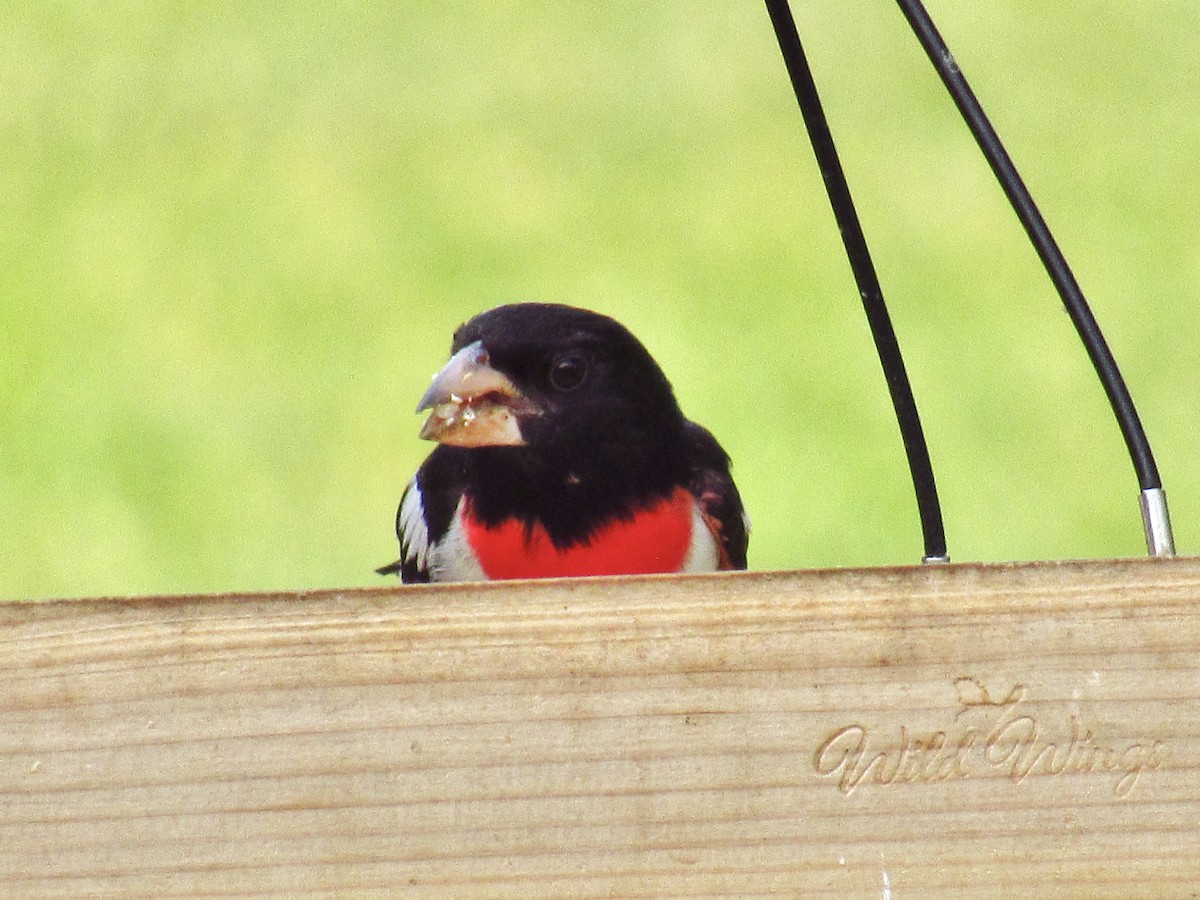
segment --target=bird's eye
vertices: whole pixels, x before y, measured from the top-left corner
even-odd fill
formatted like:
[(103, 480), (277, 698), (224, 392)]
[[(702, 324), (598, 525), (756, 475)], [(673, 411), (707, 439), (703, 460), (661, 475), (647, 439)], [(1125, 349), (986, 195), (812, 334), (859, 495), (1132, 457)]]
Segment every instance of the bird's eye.
[(549, 380), (552, 387), (559, 391), (566, 392), (573, 391), (582, 385), (588, 374), (590, 367), (590, 361), (586, 356), (576, 353), (570, 353), (557, 358), (552, 362), (549, 373)]

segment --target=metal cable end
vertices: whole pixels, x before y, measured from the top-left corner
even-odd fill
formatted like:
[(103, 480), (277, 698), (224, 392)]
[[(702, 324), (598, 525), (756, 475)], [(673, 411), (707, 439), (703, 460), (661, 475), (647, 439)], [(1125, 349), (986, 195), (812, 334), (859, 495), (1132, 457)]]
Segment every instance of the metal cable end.
[(1140, 496), (1141, 508), (1149, 556), (1169, 558), (1176, 555), (1165, 490), (1161, 488), (1143, 489)]

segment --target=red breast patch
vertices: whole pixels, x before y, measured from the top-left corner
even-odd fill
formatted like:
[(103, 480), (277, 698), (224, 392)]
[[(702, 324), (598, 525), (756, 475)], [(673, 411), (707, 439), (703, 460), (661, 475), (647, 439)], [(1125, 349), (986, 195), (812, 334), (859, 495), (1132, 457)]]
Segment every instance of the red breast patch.
[(693, 498), (685, 489), (678, 488), (671, 496), (636, 513), (632, 519), (616, 521), (594, 533), (589, 542), (560, 550), (555, 547), (545, 529), (538, 523), (529, 532), (521, 521), (507, 520), (495, 527), (486, 527), (471, 516), (469, 507), (464, 511), (463, 523), (468, 541), (488, 579), (510, 579), (658, 573), (678, 571), (686, 560), (692, 538)]

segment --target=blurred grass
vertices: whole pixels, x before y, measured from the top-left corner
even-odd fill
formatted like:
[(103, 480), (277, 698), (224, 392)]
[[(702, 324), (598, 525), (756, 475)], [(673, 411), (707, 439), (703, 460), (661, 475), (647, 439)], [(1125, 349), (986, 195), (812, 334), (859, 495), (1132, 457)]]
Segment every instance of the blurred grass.
[[(415, 399), (444, 358), (453, 327), (481, 309), (520, 298), (567, 301), (616, 315), (640, 336), (670, 374), (688, 415), (710, 426), (729, 450), (754, 523), (752, 568), (915, 563), (921, 547), (906, 469), (874, 353), (764, 11), (759, 3), (494, 3), (90, 4), (69, 0), (0, 11), (0, 335), (0, 597), (308, 588), (379, 583), (370, 569), (393, 556), (392, 517), (400, 489), (429, 448), (416, 439)], [(952, 555), (958, 560), (1138, 555), (1143, 552), (1134, 476), (1102, 394), (1058, 302), (1002, 197), (892, 3), (794, 4), (909, 363), (940, 483)], [(1200, 469), (1194, 464), (1200, 333), (1200, 8), (1188, 0), (1131, 7), (1115, 1), (940, 3), (929, 6), (1056, 232), (1122, 365), (1160, 459), (1182, 552), (1195, 551)]]

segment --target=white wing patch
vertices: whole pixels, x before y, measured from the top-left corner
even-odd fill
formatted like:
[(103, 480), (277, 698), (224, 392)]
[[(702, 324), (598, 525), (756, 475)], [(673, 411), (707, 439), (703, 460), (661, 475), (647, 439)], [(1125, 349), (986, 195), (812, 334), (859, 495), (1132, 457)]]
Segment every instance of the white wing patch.
[(401, 558), (404, 563), (414, 562), (419, 570), (427, 571), (429, 560), (429, 541), (428, 530), (424, 519), (423, 500), (418, 483), (414, 479), (406, 489), (402, 499), (398, 516)]
[(424, 516), (423, 499), (419, 486), (415, 480), (410, 483), (403, 496), (398, 516), (402, 561), (414, 564), (418, 570), (428, 573), (432, 582), (487, 580), (470, 546), (462, 522), (463, 500), (459, 503), (446, 534), (437, 542), (431, 542)]
[(720, 552), (717, 542), (705, 521), (699, 503), (692, 502), (692, 533), (688, 553), (679, 571), (686, 573), (710, 572), (718, 570), (720, 562)]

